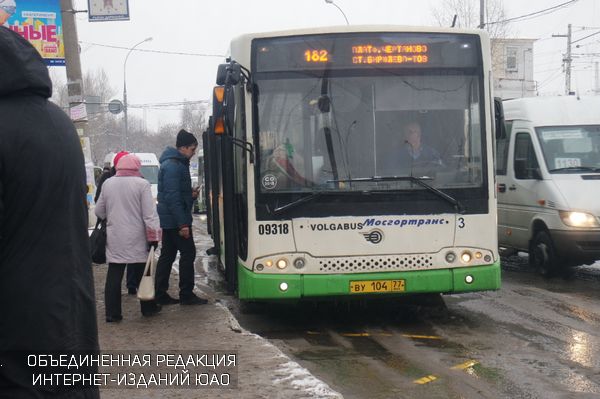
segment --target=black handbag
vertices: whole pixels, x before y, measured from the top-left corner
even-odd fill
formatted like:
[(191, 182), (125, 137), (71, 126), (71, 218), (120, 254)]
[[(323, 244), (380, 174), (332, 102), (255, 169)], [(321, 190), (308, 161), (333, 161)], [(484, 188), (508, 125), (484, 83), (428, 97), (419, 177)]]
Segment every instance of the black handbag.
[(101, 264), (106, 263), (106, 247), (107, 239), (106, 224), (106, 220), (98, 219), (95, 227), (93, 231), (90, 236), (90, 242), (91, 258), (94, 263)]

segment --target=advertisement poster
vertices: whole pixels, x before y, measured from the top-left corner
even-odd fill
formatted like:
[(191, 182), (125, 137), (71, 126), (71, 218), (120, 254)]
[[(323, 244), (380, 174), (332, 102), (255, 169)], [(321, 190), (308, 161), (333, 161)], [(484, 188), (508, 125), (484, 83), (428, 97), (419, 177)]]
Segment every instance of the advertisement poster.
[(39, 52), (48, 66), (64, 65), (64, 48), (61, 13), (60, 8), (60, 0), (0, 0), (0, 24), (9, 28), (18, 33), (30, 42)]
[(88, 18), (90, 22), (101, 21), (118, 21), (129, 20), (129, 7), (128, 0), (88, 0)]

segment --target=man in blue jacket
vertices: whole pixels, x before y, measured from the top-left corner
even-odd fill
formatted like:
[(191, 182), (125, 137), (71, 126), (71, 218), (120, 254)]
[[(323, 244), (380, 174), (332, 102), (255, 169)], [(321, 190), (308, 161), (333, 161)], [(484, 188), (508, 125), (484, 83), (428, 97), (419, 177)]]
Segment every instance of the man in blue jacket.
[[(192, 189), (189, 168), (189, 160), (195, 154), (198, 144), (197, 139), (190, 133), (182, 129), (178, 133), (176, 141), (176, 148), (168, 147), (160, 157), (160, 168), (158, 182), (158, 213), (163, 231), (161, 254), (157, 263), (156, 276), (156, 301), (161, 304), (166, 305), (177, 303), (184, 305), (195, 305), (208, 303), (206, 299), (200, 298), (193, 293), (194, 285), (194, 265), (196, 250), (192, 234), (192, 212), (193, 200), (199, 194)], [(180, 291), (178, 300), (168, 295), (169, 278), (172, 266), (178, 250), (180, 252), (179, 271), (180, 280), (179, 285)]]

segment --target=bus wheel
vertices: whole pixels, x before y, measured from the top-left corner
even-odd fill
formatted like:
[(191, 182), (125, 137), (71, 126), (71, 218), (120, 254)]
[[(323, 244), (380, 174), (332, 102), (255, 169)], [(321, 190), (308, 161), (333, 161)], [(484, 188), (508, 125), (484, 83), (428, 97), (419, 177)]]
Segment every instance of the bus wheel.
[(537, 233), (532, 241), (530, 249), (530, 262), (543, 277), (551, 277), (555, 275), (557, 271), (559, 262), (554, 245), (550, 236), (546, 231), (541, 231)]

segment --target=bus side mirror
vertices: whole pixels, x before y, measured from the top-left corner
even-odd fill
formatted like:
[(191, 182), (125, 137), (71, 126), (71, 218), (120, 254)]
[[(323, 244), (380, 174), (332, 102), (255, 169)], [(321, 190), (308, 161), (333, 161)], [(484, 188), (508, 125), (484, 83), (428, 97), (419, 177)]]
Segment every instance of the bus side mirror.
[(241, 80), (242, 73), (241, 72), (241, 68), (239, 64), (234, 62), (232, 62), (228, 65), (227, 72), (226, 84), (234, 85), (238, 84)]
[(242, 73), (241, 72), (241, 66), (235, 62), (231, 62), (226, 64), (221, 64), (218, 66), (217, 73), (216, 84), (220, 86), (227, 85), (234, 85), (238, 84), (241, 80)]
[(224, 85), (226, 81), (227, 75), (227, 69), (229, 66), (229, 64), (220, 64), (218, 67), (217, 71), (216, 84), (220, 86)]
[(495, 135), (497, 140), (506, 139), (506, 131), (503, 108), (502, 99), (498, 97), (494, 97), (495, 125)]

